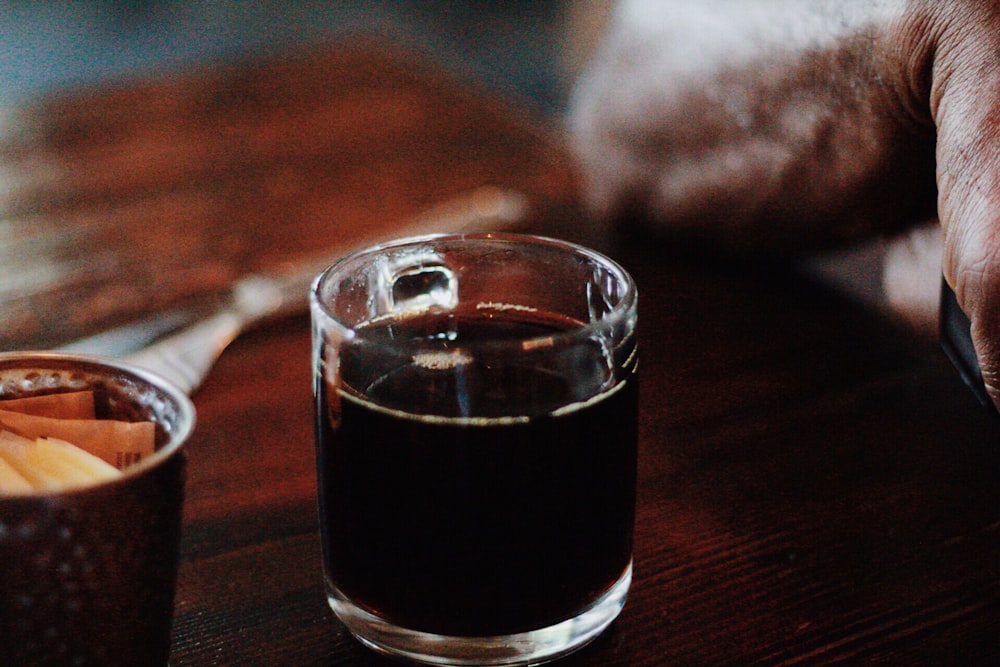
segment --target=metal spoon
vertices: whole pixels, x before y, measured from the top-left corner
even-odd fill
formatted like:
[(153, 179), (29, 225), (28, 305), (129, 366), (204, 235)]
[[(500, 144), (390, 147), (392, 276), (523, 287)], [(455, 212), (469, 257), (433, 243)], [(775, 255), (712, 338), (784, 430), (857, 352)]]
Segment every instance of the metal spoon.
[[(308, 290), (313, 279), (334, 260), (361, 246), (387, 239), (387, 235), (383, 234), (328, 248), (318, 255), (308, 257), (273, 271), (249, 275), (234, 283), (226, 299), (209, 315), (134, 352), (125, 349), (137, 340), (147, 342), (169, 327), (172, 319), (183, 321), (185, 315), (176, 312), (157, 315), (142, 323), (102, 333), (64, 346), (61, 350), (123, 357), (126, 361), (159, 373), (190, 395), (198, 389), (216, 361), (230, 343), (250, 327), (266, 320), (305, 311), (308, 306)], [(475, 228), (480, 231), (497, 231), (510, 228), (524, 218), (527, 209), (525, 197), (521, 193), (490, 187), (484, 187), (431, 209), (407, 224), (391, 230), (388, 235), (398, 237)]]

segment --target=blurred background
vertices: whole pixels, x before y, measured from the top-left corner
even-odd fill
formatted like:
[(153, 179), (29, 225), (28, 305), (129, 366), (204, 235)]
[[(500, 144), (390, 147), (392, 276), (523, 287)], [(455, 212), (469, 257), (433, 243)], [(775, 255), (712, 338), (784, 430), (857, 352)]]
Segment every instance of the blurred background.
[(56, 90), (112, 81), (121, 77), (191, 66), (201, 62), (303, 46), (311, 42), (344, 40), (373, 34), (420, 50), (459, 75), (474, 78), (502, 95), (518, 98), (548, 114), (557, 114), (564, 108), (569, 83), (598, 31), (608, 3), (597, 0), (493, 0), (470, 2), (447, 0), (347, 0), (336, 2), (280, 0), (241, 1), (233, 0), (63, 0), (0, 0), (0, 101), (6, 103)]

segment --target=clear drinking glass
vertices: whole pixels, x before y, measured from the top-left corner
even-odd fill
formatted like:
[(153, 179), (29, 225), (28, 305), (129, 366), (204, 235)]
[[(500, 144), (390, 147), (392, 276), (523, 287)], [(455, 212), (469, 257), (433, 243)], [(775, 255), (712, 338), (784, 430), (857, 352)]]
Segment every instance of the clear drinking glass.
[(331, 609), (355, 636), (374, 649), (427, 663), (513, 665), (548, 659), (570, 652), (597, 636), (622, 610), (630, 582), (635, 499), (637, 407), (636, 288), (627, 272), (605, 256), (571, 243), (524, 235), (462, 234), (405, 239), (364, 250), (343, 259), (319, 276), (311, 292), (319, 497), (326, 588)]

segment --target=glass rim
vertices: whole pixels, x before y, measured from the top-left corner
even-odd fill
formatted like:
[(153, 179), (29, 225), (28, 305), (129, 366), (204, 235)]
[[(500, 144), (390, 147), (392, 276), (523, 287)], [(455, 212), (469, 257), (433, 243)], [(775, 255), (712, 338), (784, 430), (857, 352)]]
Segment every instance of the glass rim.
[[(496, 242), (500, 244), (519, 244), (550, 249), (564, 254), (582, 257), (611, 271), (624, 289), (618, 302), (599, 318), (584, 322), (563, 331), (514, 339), (480, 341), (454, 346), (451, 350), (498, 349), (513, 347), (530, 350), (532, 341), (545, 341), (549, 347), (590, 337), (595, 331), (612, 326), (626, 318), (635, 311), (638, 293), (634, 278), (620, 264), (603, 253), (574, 242), (535, 234), (508, 232), (456, 232), (430, 234), (402, 237), (366, 246), (344, 255), (318, 274), (312, 283), (309, 294), (310, 308), (314, 318), (319, 314), (323, 315), (324, 323), (333, 325), (345, 341), (360, 339), (380, 346), (386, 344), (368, 340), (359, 335), (360, 327), (343, 322), (319, 296), (325, 282), (349, 264), (382, 254), (393, 249), (430, 243), (473, 241)], [(391, 347), (403, 349), (418, 346), (412, 341), (392, 343)]]

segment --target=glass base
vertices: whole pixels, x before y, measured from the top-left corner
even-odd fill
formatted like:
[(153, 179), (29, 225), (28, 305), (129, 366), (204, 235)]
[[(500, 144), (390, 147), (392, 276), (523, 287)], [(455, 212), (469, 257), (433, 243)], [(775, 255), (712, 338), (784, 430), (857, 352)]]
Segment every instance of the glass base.
[(427, 664), (442, 665), (479, 665), (488, 666), (536, 664), (563, 656), (584, 646), (598, 636), (619, 614), (625, 603), (632, 576), (631, 562), (618, 581), (600, 598), (576, 616), (551, 626), (517, 634), (481, 637), (451, 636), (422, 632), (396, 626), (356, 606), (334, 589), (328, 589), (328, 601), (335, 614), (357, 639), (375, 651)]

